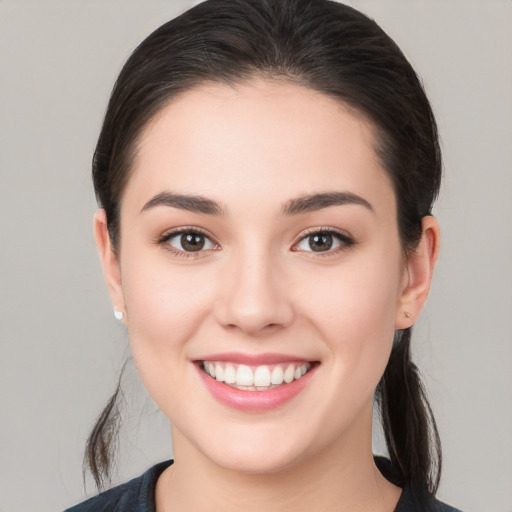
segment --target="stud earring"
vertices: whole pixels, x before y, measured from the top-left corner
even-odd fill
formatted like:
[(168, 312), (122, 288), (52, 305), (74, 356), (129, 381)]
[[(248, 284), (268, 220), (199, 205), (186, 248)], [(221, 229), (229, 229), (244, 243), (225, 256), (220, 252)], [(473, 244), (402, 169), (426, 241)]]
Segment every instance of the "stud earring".
[(404, 311), (404, 316), (409, 319), (413, 318), (413, 315), (410, 313), (406, 311)]
[(124, 317), (124, 313), (122, 311), (118, 311), (114, 306), (114, 314), (115, 318), (119, 321), (122, 321)]

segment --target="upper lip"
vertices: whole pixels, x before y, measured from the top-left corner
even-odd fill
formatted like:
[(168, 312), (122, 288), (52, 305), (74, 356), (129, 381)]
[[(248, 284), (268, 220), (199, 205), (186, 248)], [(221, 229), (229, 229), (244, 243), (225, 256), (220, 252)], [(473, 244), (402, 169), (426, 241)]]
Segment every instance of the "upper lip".
[(296, 362), (312, 362), (314, 360), (287, 354), (275, 353), (250, 354), (235, 352), (230, 352), (224, 353), (209, 354), (203, 357), (196, 358), (195, 361), (208, 361), (229, 362), (237, 364), (244, 364), (248, 366), (254, 366), (285, 363)]

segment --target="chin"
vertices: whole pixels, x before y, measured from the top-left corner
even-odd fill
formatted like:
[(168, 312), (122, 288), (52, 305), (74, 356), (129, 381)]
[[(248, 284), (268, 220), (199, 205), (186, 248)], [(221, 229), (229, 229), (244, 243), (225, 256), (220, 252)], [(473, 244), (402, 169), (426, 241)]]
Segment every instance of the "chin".
[(210, 457), (216, 464), (226, 470), (241, 474), (250, 475), (262, 475), (276, 474), (289, 469), (299, 463), (300, 457), (295, 454), (283, 453), (274, 449), (261, 449), (257, 446), (254, 446), (249, 449), (241, 450), (231, 449), (221, 454), (216, 454)]
[(249, 475), (262, 475), (279, 473), (300, 464), (315, 447), (315, 441), (307, 436), (307, 433), (298, 428), (294, 430), (289, 424), (284, 428), (278, 428), (270, 422), (260, 422), (258, 426), (254, 425), (246, 425), (242, 429), (240, 424), (232, 428), (225, 428), (220, 432), (214, 429), (206, 436), (194, 443), (195, 449), (217, 466), (229, 471)]

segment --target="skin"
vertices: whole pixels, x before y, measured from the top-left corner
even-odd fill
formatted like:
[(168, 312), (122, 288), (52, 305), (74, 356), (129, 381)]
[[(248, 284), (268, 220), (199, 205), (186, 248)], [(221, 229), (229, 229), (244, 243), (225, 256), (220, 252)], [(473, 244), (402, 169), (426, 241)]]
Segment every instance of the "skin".
[[(373, 464), (371, 438), (373, 394), (388, 361), (395, 329), (412, 326), (426, 300), (439, 245), (439, 229), (433, 217), (424, 217), (422, 238), (416, 251), (405, 256), (398, 236), (395, 197), (390, 179), (376, 157), (371, 124), (333, 99), (297, 85), (256, 81), (241, 86), (205, 85), (174, 99), (154, 118), (143, 133), (121, 205), (121, 242), (117, 254), (111, 248), (103, 210), (95, 216), (95, 234), (113, 304), (125, 314), (134, 360), (148, 390), (172, 424), (175, 464), (159, 477), (156, 496), (158, 512), (170, 510), (327, 510), (393, 510), (401, 491), (384, 479)], [(234, 351), (248, 354), (285, 353), (321, 363), (300, 395), (273, 411), (251, 413), (235, 410), (217, 402), (203, 385), (193, 361), (208, 354)], [(355, 203), (334, 205), (285, 216), (282, 208), (296, 197), (327, 192), (349, 192), (365, 200), (371, 207)], [(164, 192), (205, 197), (221, 205), (222, 215), (193, 212), (166, 205), (143, 209), (150, 199)], [(204, 250), (185, 258), (171, 251), (179, 247), (179, 237), (159, 244), (162, 236), (182, 226), (198, 228), (210, 236)], [(308, 233), (327, 228), (338, 230), (354, 242), (338, 241), (332, 250), (317, 252), (310, 250)]]

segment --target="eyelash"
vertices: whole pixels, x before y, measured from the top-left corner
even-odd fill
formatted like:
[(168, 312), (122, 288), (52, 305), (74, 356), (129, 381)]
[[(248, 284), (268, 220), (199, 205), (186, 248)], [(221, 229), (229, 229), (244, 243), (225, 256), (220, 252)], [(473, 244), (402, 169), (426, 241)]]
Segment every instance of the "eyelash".
[(157, 244), (161, 245), (175, 256), (185, 258), (196, 258), (200, 257), (200, 253), (204, 252), (203, 250), (195, 251), (185, 251), (174, 248), (169, 243), (170, 240), (181, 235), (187, 234), (196, 235), (200, 235), (211, 242), (214, 246), (213, 250), (217, 250), (219, 244), (213, 240), (211, 236), (207, 233), (199, 228), (195, 227), (183, 227), (165, 234), (158, 239)]
[(299, 241), (292, 246), (292, 250), (298, 252), (300, 249), (295, 249), (298, 245), (315, 235), (329, 235), (336, 239), (340, 243), (339, 247), (325, 251), (314, 252), (313, 250), (304, 252), (312, 254), (316, 257), (329, 257), (349, 249), (356, 244), (356, 241), (349, 235), (346, 232), (332, 228), (323, 227), (319, 228), (312, 228), (303, 233)]
[[(315, 255), (314, 257), (326, 257), (331, 256), (340, 252), (345, 251), (356, 244), (355, 240), (346, 233), (342, 231), (331, 228), (312, 228), (301, 235), (301, 239), (293, 245), (291, 250), (295, 252), (299, 252), (298, 246), (309, 238), (316, 235), (328, 235), (334, 237), (340, 243), (339, 247), (325, 251), (302, 251), (307, 253), (311, 253)], [(178, 236), (186, 234), (199, 235), (210, 241), (210, 243), (214, 245), (213, 250), (218, 250), (219, 244), (213, 240), (211, 236), (201, 229), (196, 227), (183, 227), (172, 231), (158, 238), (157, 243), (163, 246), (175, 256), (185, 258), (198, 258), (204, 250), (194, 251), (187, 251), (176, 249), (169, 244), (169, 241)]]

